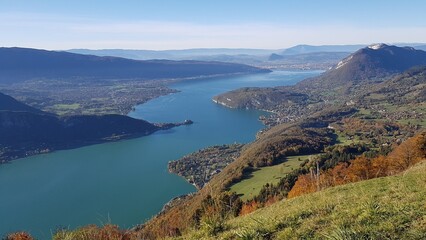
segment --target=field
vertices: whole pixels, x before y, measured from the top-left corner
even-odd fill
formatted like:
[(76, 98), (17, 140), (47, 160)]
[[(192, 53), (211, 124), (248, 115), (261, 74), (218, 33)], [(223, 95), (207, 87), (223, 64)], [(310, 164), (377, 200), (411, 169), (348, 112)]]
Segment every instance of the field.
[(277, 165), (265, 167), (257, 169), (249, 175), (243, 180), (231, 186), (230, 191), (235, 192), (240, 195), (242, 200), (247, 200), (254, 196), (258, 194), (261, 189), (266, 183), (270, 183), (274, 184), (278, 182), (284, 175), (299, 167), (301, 163), (308, 159), (314, 155), (304, 155), (300, 156), (295, 156), (287, 157), (287, 160), (283, 163)]
[(209, 231), (193, 231), (181, 239), (426, 239), (426, 161), (400, 175), (374, 179), (327, 189), (323, 191), (282, 201), (244, 216), (236, 218), (224, 223), (223, 231), (215, 236), (209, 235)]
[(68, 112), (72, 112), (80, 108), (81, 107), (80, 104), (76, 103), (72, 104), (56, 104), (49, 108), (50, 113), (51, 112), (54, 112), (58, 114), (59, 115), (66, 115), (70, 113)]
[(347, 145), (360, 143), (359, 137), (357, 136), (355, 136), (350, 139), (348, 137), (345, 133), (340, 131), (336, 131), (337, 137), (337, 139), (336, 140), (338, 145)]

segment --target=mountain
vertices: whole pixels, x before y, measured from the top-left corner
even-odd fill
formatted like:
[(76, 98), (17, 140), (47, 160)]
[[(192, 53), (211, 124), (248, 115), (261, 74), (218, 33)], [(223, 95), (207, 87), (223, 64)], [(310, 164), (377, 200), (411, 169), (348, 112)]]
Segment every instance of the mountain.
[(334, 67), (316, 78), (305, 80), (298, 84), (299, 86), (309, 88), (318, 86), (335, 88), (347, 84), (351, 84), (367, 80), (381, 79), (388, 76), (405, 71), (412, 67), (417, 66), (426, 65), (426, 52), (409, 47), (403, 47), (391, 46), (384, 44), (375, 44), (359, 50), (342, 60)]
[(48, 152), (54, 150), (65, 149), (104, 142), (147, 135), (162, 129), (167, 129), (182, 124), (169, 124), (155, 125), (146, 121), (132, 118), (127, 116), (119, 115), (84, 116), (86, 115), (76, 116), (60, 117), (48, 114), (19, 102), (12, 98), (0, 93), (0, 163), (14, 159), (43, 152)]
[(2, 93), (0, 93), (0, 111), (14, 111), (27, 112), (39, 114), (43, 113), (42, 111), (35, 108), (29, 106), (25, 104), (20, 102), (9, 96)]
[(286, 50), (282, 51), (280, 55), (291, 55), (302, 54), (320, 52), (354, 52), (366, 46), (367, 45), (324, 45), (320, 46), (306, 45), (298, 45), (293, 47), (285, 49)]
[(186, 61), (155, 60), (147, 61), (132, 60), (123, 58), (113, 57), (102, 57), (91, 55), (86, 55), (63, 52), (51, 51), (23, 48), (0, 48), (0, 83), (13, 83), (33, 79), (38, 79), (55, 78), (64, 79), (68, 78), (73, 79), (85, 78), (92, 79), (139, 79), (144, 80), (151, 79), (165, 79), (194, 78), (230, 74), (255, 73), (269, 71), (241, 64), (224, 63), (220, 62)]

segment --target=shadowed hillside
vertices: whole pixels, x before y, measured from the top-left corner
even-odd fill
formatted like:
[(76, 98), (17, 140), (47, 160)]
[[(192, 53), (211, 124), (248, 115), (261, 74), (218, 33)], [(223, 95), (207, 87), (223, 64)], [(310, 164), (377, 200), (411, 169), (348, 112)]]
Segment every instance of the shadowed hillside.
[(36, 113), (43, 113), (42, 111), (35, 108), (29, 106), (25, 104), (20, 102), (9, 96), (2, 93), (0, 93), (0, 111), (20, 111)]
[(73, 148), (92, 144), (129, 138), (147, 135), (162, 129), (167, 129), (184, 123), (177, 123), (161, 124), (155, 125), (143, 120), (136, 119), (126, 116), (110, 114), (111, 115), (90, 116), (84, 115), (61, 117), (45, 113), (39, 110), (30, 107), (4, 94), (0, 94), (0, 163), (9, 161), (16, 158), (63, 149)]

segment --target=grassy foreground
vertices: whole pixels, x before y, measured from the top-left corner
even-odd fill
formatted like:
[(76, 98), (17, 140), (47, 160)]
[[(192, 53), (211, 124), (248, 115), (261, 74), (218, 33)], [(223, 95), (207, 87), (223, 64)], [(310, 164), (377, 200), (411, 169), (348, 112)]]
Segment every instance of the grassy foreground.
[(225, 223), (214, 223), (215, 226), (220, 225), (222, 230), (214, 236), (208, 225), (200, 230), (192, 231), (177, 239), (426, 239), (426, 162), (423, 162), (399, 175), (369, 180), (330, 188), (323, 191), (282, 201), (244, 216), (233, 219)]

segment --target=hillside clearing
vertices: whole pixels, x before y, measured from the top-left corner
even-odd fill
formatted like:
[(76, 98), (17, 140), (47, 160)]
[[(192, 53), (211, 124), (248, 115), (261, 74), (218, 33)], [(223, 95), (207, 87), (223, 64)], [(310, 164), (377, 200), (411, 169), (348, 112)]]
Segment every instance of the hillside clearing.
[(285, 162), (272, 166), (265, 167), (259, 168), (254, 171), (248, 175), (241, 181), (231, 186), (230, 191), (235, 192), (240, 195), (242, 200), (248, 200), (257, 195), (260, 191), (263, 186), (268, 183), (271, 184), (276, 184), (281, 178), (295, 169), (299, 168), (301, 163), (309, 159), (312, 155), (302, 155), (298, 156), (293, 156), (287, 157)]

